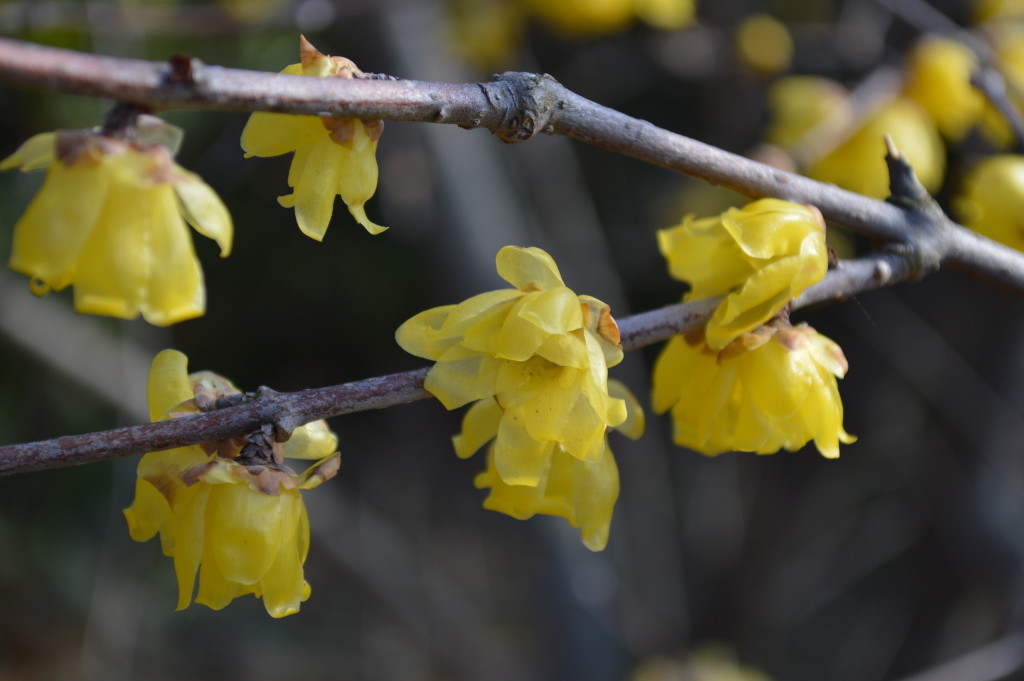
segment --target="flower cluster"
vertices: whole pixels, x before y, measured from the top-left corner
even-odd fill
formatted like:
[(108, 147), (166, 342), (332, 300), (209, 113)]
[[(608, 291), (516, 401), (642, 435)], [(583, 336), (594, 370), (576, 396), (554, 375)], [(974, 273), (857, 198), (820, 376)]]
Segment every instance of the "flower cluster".
[(9, 267), (31, 277), (31, 290), (39, 296), (74, 284), (76, 311), (132, 319), (140, 314), (152, 324), (164, 326), (204, 314), (205, 292), (202, 274), (186, 224), (218, 243), (223, 258), (230, 253), (233, 229), (228, 211), (214, 192), (197, 176), (174, 163), (171, 150), (159, 140), (175, 136), (175, 131), (147, 116), (131, 136), (116, 137), (89, 130), (63, 131), (36, 135), (0, 163), (0, 170), (19, 168), (25, 172), (47, 168), (44, 184), (16, 225)]
[(825, 275), (828, 257), (824, 239), (824, 224), (817, 209), (775, 199), (762, 199), (739, 209), (730, 209), (718, 217), (696, 220), (689, 216), (681, 225), (659, 233), (659, 242), (673, 276), (692, 284), (687, 300), (725, 295), (704, 330), (671, 339), (657, 359), (653, 377), (653, 409), (660, 414), (671, 410), (676, 443), (710, 455), (732, 450), (771, 453), (783, 448), (795, 451), (812, 439), (826, 457), (838, 457), (838, 443), (854, 441), (842, 428), (842, 407), (835, 378), (845, 375), (847, 364), (838, 346), (806, 325), (791, 327), (784, 308), (794, 298)]
[[(375, 154), (378, 140), (383, 130), (383, 121), (294, 115), (258, 112), (251, 115), (241, 137), (241, 144), (246, 156), (272, 157), (294, 152), (287, 183), (294, 189), (292, 193), (279, 197), (279, 203), (285, 207), (294, 207), (297, 223), (303, 233), (316, 240), (322, 240), (332, 216), (335, 197), (340, 195), (355, 220), (373, 235), (388, 229), (369, 220), (363, 207), (376, 191), (378, 172)], [(302, 36), (300, 40), (300, 63), (290, 65), (283, 70), (284, 74), (318, 77), (361, 78), (364, 74), (348, 58), (323, 55)]]
[(856, 441), (842, 427), (843, 409), (835, 379), (845, 376), (848, 366), (840, 347), (805, 324), (794, 327), (783, 321), (775, 321), (740, 336), (721, 351), (709, 347), (701, 332), (671, 338), (655, 364), (653, 379), (653, 408), (658, 414), (671, 410), (675, 443), (711, 456), (727, 451), (749, 451), (767, 455), (784, 448), (793, 452), (812, 440), (822, 455), (832, 459), (838, 456), (838, 444)]
[(475, 402), (465, 417), (462, 434), (454, 440), (458, 455), (468, 457), (493, 438), (487, 471), (477, 483), (492, 488), (488, 506), (520, 518), (539, 513), (559, 514), (583, 529), (583, 540), (592, 550), (603, 548), (618, 487), (615, 465), (607, 446), (606, 431), (627, 422), (626, 400), (611, 396), (606, 371), (623, 359), (618, 330), (607, 305), (589, 296), (577, 295), (564, 285), (554, 260), (539, 248), (503, 247), (496, 258), (498, 274), (516, 288), (485, 292), (459, 304), (430, 309), (411, 318), (395, 332), (399, 345), (412, 354), (435, 361), (423, 385), (450, 410)]
[(717, 217), (698, 219), (689, 214), (680, 225), (658, 232), (658, 241), (672, 276), (692, 285), (684, 300), (694, 300), (725, 295), (707, 326), (707, 344), (714, 349), (722, 349), (740, 334), (753, 330), (773, 317), (790, 301), (824, 276), (828, 265), (823, 219), (815, 208), (776, 199), (760, 199), (740, 208), (731, 208)]
[[(198, 576), (197, 602), (216, 610), (247, 593), (263, 599), (267, 612), (275, 618), (296, 613), (310, 594), (310, 587), (304, 578), (303, 567), (309, 547), (309, 521), (299, 491), (311, 489), (334, 476), (340, 463), (335, 435), (320, 421), (298, 428), (286, 443), (274, 445), (266, 461), (243, 450), (244, 440), (221, 441), (208, 447), (192, 446), (147, 454), (140, 460), (134, 502), (124, 511), (132, 539), (146, 542), (159, 532), (163, 553), (173, 559), (179, 588), (178, 610), (190, 605)], [(157, 421), (192, 414), (240, 391), (225, 379), (209, 372), (187, 375), (187, 358), (178, 351), (166, 350), (156, 356), (150, 374), (148, 391), (151, 419)], [(283, 465), (283, 458), (318, 459), (314, 465), (298, 476)]]

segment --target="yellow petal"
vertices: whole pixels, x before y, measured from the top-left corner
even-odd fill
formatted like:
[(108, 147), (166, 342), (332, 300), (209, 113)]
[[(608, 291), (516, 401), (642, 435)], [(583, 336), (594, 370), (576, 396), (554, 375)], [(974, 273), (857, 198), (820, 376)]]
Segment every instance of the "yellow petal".
[[(294, 182), (294, 199), (295, 215), (301, 231), (308, 236), (318, 241), (322, 240), (333, 214), (333, 207), (336, 196), (336, 190), (344, 161), (344, 149), (325, 137), (312, 147)], [(298, 164), (302, 149), (292, 163)]]
[(405, 351), (416, 356), (436, 361), (446, 351), (459, 341), (457, 337), (444, 331), (443, 327), (451, 312), (457, 306), (449, 305), (429, 309), (414, 316), (402, 324), (396, 331), (395, 337), (398, 344)]
[(177, 350), (165, 349), (155, 356), (149, 372), (147, 388), (147, 395), (151, 421), (163, 420), (171, 409), (194, 396), (187, 369), (188, 358)]
[(214, 485), (206, 513), (210, 550), (218, 568), (227, 580), (244, 584), (254, 584), (264, 576), (276, 558), (286, 528), (297, 522), (297, 508), (282, 504), (280, 495), (272, 496), (253, 491), (247, 485), (237, 484)]
[(336, 434), (332, 431), (324, 420), (319, 420), (296, 428), (289, 439), (281, 444), (282, 452), (285, 458), (312, 460), (318, 460), (329, 456), (337, 450), (338, 439)]
[(362, 122), (356, 120), (356, 142), (351, 150), (345, 148), (338, 183), (338, 192), (355, 219), (371, 234), (377, 234), (388, 229), (369, 220), (365, 212), (364, 205), (375, 193), (378, 180), (378, 168), (376, 160), (376, 142), (370, 142)]
[(175, 539), (173, 560), (179, 588), (178, 610), (186, 608), (191, 601), (195, 583), (196, 572), (204, 555), (204, 548), (207, 541), (204, 518), (211, 488), (205, 485), (196, 485), (197, 491), (189, 504), (185, 507), (179, 523)]
[(198, 592), (195, 599), (197, 603), (204, 605), (214, 610), (220, 610), (227, 606), (234, 598), (244, 595), (243, 585), (227, 579), (220, 571), (213, 557), (211, 548), (209, 546), (200, 566)]
[(645, 414), (638, 400), (625, 384), (620, 381), (612, 379), (608, 381), (608, 394), (613, 398), (622, 400), (625, 405), (627, 416), (625, 421), (616, 427), (617, 431), (635, 441), (643, 435), (645, 428)]
[(485, 444), (496, 436), (503, 413), (502, 409), (493, 398), (485, 398), (476, 402), (468, 409), (463, 418), (461, 432), (452, 438), (455, 451), (460, 458), (467, 458), (473, 455)]
[(171, 514), (171, 509), (163, 495), (148, 481), (137, 478), (134, 498), (130, 507), (124, 510), (131, 538), (135, 541), (144, 542), (154, 537)]
[(0, 162), (0, 171), (18, 168), (24, 172), (40, 170), (51, 165), (55, 159), (55, 149), (56, 133), (50, 132), (36, 134), (25, 142), (12, 154)]
[(15, 226), (9, 266), (16, 271), (27, 275), (40, 282), (34, 286), (37, 293), (62, 289), (71, 283), (75, 275), (77, 261), (83, 248), (91, 236), (107, 199), (109, 176), (92, 166), (84, 165), (69, 167), (61, 163), (52, 165), (41, 188)]
[(555, 444), (550, 441), (538, 441), (531, 437), (525, 426), (527, 421), (520, 407), (507, 408), (499, 428), (495, 446), (495, 466), (499, 476), (507, 485), (519, 485), (536, 486), (549, 467), (551, 452)]
[(328, 135), (319, 117), (276, 113), (256, 112), (251, 115), (243, 131), (241, 138), (241, 145), (246, 157), (271, 157), (293, 152), (297, 149), (313, 145)]
[(506, 246), (501, 249), (496, 257), (498, 275), (522, 291), (541, 291), (564, 285), (557, 266), (551, 256), (541, 249), (535, 247), (525, 248), (514, 246)]
[(448, 410), (454, 409), (473, 401), (489, 397), (494, 394), (494, 388), (499, 362), (489, 358), (480, 356), (448, 362), (440, 361), (431, 368), (424, 382), (425, 389), (439, 399)]
[[(300, 522), (300, 507), (302, 503), (299, 493), (294, 491), (284, 491), (281, 495), (281, 503), (284, 508), (283, 513), (286, 519), (282, 527), (282, 542), (274, 562), (260, 581), (260, 589), (266, 610), (272, 617), (279, 618), (298, 612), (302, 601), (308, 596), (308, 585), (304, 581), (302, 563), (304, 558), (299, 536), (302, 530), (309, 531)], [(308, 546), (308, 537), (305, 542)]]
[(174, 171), (183, 178), (174, 183), (174, 189), (180, 202), (182, 216), (199, 233), (215, 241), (220, 248), (221, 257), (227, 257), (230, 253), (233, 235), (233, 224), (228, 210), (214, 191), (195, 174), (176, 166)]

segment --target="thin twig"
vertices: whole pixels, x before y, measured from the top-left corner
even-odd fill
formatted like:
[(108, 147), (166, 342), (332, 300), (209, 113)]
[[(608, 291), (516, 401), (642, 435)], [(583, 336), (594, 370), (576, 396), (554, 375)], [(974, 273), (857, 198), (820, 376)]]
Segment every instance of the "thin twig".
[[(485, 127), (507, 142), (523, 141), (540, 132), (565, 135), (605, 149), (716, 183), (755, 197), (772, 196), (817, 206), (824, 216), (869, 237), (915, 244), (921, 237), (922, 218), (911, 211), (771, 167), (660, 128), (595, 103), (567, 90), (551, 77), (525, 73), (505, 73), (491, 82), (459, 84), (377, 79), (311, 78), (207, 66), (197, 60), (175, 59), (167, 63), (97, 56), (0, 38), (0, 80), (40, 87), (51, 91), (105, 97), (150, 109), (191, 108), (275, 112), (455, 124), (467, 128)], [(948, 262), (1024, 294), (1024, 255), (986, 240), (962, 236), (963, 228), (943, 218), (941, 232), (950, 234), (935, 251), (941, 263)]]
[[(84, 464), (245, 435), (269, 423), (290, 431), (299, 425), (323, 418), (399, 405), (429, 397), (422, 384), (428, 369), (421, 369), (337, 385), (288, 393), (264, 391), (256, 399), (231, 407), (171, 420), (23, 444), (0, 446), (0, 475)], [(820, 282), (806, 291), (793, 306), (798, 307), (830, 299), (840, 299), (852, 294), (890, 284), (916, 275), (913, 263), (903, 256), (887, 253), (851, 261), (843, 261)], [(670, 306), (619, 320), (623, 347), (630, 350), (668, 339), (673, 335), (696, 329), (705, 324), (713, 312), (717, 298)]]

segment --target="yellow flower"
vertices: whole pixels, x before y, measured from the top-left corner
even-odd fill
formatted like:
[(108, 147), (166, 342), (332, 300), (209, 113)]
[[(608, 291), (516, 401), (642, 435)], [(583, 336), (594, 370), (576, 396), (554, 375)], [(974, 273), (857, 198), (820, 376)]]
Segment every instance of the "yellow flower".
[(839, 126), (845, 125), (853, 114), (848, 101), (849, 93), (840, 83), (824, 78), (800, 75), (781, 78), (773, 83), (767, 93), (767, 105), (770, 122), (765, 134), (767, 142), (787, 150), (791, 150), (822, 123)]
[(966, 178), (962, 194), (953, 202), (965, 225), (984, 235), (1018, 250), (1024, 250), (1024, 215), (1020, 209), (1024, 200), (1024, 155), (998, 155), (986, 159), (979, 163)]
[(753, 14), (743, 19), (738, 28), (734, 37), (734, 46), (737, 54), (741, 61), (755, 71), (765, 75), (774, 75), (788, 69), (792, 61), (794, 46), (789, 33), (785, 25), (771, 16), (764, 14)]
[[(322, 240), (332, 216), (335, 196), (340, 195), (355, 220), (373, 235), (388, 229), (370, 221), (363, 206), (373, 195), (377, 187), (378, 171), (375, 155), (378, 140), (383, 129), (383, 121), (294, 115), (258, 112), (252, 114), (242, 134), (241, 144), (246, 156), (272, 157), (294, 152), (288, 179), (292, 193), (278, 198), (283, 207), (294, 207), (298, 225), (303, 233), (316, 240)], [(283, 74), (319, 77), (361, 78), (364, 74), (349, 60), (342, 57), (331, 57), (320, 53), (303, 36), (300, 40), (300, 63), (291, 65), (282, 70)]]
[(932, 194), (941, 186), (945, 169), (945, 148), (934, 124), (919, 106), (906, 98), (896, 98), (883, 106), (866, 120), (852, 135), (809, 169), (808, 175), (820, 181), (833, 183), (845, 189), (884, 200), (889, 194), (889, 177), (884, 159), (886, 151), (884, 135), (892, 136), (896, 146), (907, 158), (924, 188)]
[(658, 232), (659, 247), (668, 261), (671, 275), (692, 285), (684, 300), (692, 300), (726, 295), (707, 325), (707, 344), (714, 349), (721, 349), (737, 337), (767, 322), (794, 298), (823, 277), (828, 265), (822, 216), (814, 208), (777, 199), (760, 199), (740, 208), (732, 208), (716, 217), (697, 219), (688, 215), (681, 225)]
[(707, 346), (700, 332), (672, 338), (657, 359), (653, 376), (653, 410), (659, 414), (671, 410), (675, 443), (711, 456), (727, 451), (750, 451), (765, 455), (783, 448), (794, 452), (813, 439), (820, 453), (829, 458), (838, 457), (838, 443), (848, 444), (856, 441), (842, 427), (843, 409), (835, 378), (845, 376), (848, 366), (840, 347), (805, 324), (794, 327), (779, 320), (746, 334), (719, 352)]
[(543, 497), (552, 470), (563, 455), (595, 466), (581, 468), (567, 462), (562, 466), (604, 475), (609, 471), (606, 430), (627, 423), (626, 400), (610, 394), (606, 370), (623, 359), (617, 328), (606, 304), (586, 295), (578, 296), (564, 285), (554, 260), (542, 249), (503, 247), (497, 257), (498, 274), (516, 287), (483, 293), (460, 304), (434, 308), (412, 317), (395, 332), (399, 345), (412, 354), (436, 361), (425, 381), (425, 387), (450, 410), (477, 401), (467, 414), (463, 435), (456, 439), (456, 452), (467, 457), (493, 438), (491, 462), (497, 479), (507, 486), (535, 488), (534, 494)]
[[(178, 610), (190, 605), (198, 574), (197, 602), (219, 610), (236, 598), (250, 593), (263, 600), (268, 613), (275, 618), (295, 613), (311, 593), (302, 571), (309, 547), (309, 522), (299, 490), (311, 489), (335, 475), (340, 460), (335, 451), (337, 440), (322, 421), (299, 427), (284, 445), (274, 445), (269, 452), (242, 450), (245, 439), (228, 440), (205, 447), (193, 446), (146, 454), (139, 463), (135, 499), (124, 512), (132, 539), (146, 542), (159, 532), (164, 554), (173, 558), (179, 589)], [(149, 404), (153, 421), (193, 414), (220, 398), (239, 394), (228, 380), (206, 371), (187, 376), (187, 358), (177, 351), (165, 350), (156, 356), (149, 377)], [(320, 460), (300, 475), (293, 474), (282, 462), (284, 457)]]
[(931, 37), (920, 42), (911, 52), (907, 61), (907, 83), (904, 94), (919, 105), (933, 120), (941, 133), (951, 140), (958, 141), (979, 121), (986, 100), (971, 83), (971, 75), (978, 67), (978, 61), (973, 51), (961, 42), (947, 38)]
[(83, 130), (39, 134), (26, 141), (15, 153), (0, 162), (0, 171), (19, 167), (23, 172), (48, 168), (44, 184), (15, 227), (9, 267), (31, 277), (31, 291), (39, 296), (74, 284), (76, 311), (132, 319), (141, 314), (150, 323), (162, 326), (202, 315), (205, 310), (205, 290), (201, 271), (186, 224), (219, 243), (222, 257), (229, 255), (233, 230), (230, 216), (220, 199), (199, 177), (175, 164), (166, 145), (145, 140), (147, 135), (160, 139), (170, 126), (152, 124), (132, 141)]
[(695, 0), (564, 0), (560, 2), (551, 2), (547, 0), (524, 0), (526, 4), (540, 20), (557, 30), (570, 35), (591, 35), (608, 34), (626, 30), (636, 16), (657, 29), (676, 30), (690, 25), (694, 20), (695, 10)]
[[(489, 441), (494, 440), (488, 448), (486, 469), (476, 477), (475, 487), (491, 491), (482, 506), (521, 520), (540, 514), (565, 518), (574, 527), (579, 528), (583, 544), (593, 551), (603, 550), (607, 544), (611, 520), (619, 490), (618, 469), (606, 436), (602, 438), (603, 445), (598, 456), (592, 460), (582, 460), (571, 455), (561, 447), (553, 447), (549, 465), (541, 473), (536, 485), (508, 484), (499, 473), (496, 464), (499, 433), (505, 412), (494, 398), (485, 398), (475, 402), (463, 417), (463, 431), (452, 439), (456, 452), (462, 459), (471, 456)], [(640, 438), (644, 429), (643, 413), (635, 398), (624, 385), (616, 381), (609, 381), (609, 392), (625, 401), (628, 418), (616, 429), (633, 439)]]

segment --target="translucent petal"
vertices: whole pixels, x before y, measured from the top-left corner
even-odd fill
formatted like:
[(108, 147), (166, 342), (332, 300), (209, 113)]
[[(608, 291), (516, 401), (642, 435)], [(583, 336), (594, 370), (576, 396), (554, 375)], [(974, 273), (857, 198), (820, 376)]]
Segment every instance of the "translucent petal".
[(492, 396), (499, 362), (485, 357), (476, 357), (452, 362), (439, 362), (432, 367), (424, 382), (425, 389), (436, 397), (449, 410), (457, 408), (470, 402)]
[(608, 394), (613, 398), (622, 400), (625, 405), (627, 416), (625, 421), (616, 427), (617, 431), (634, 440), (638, 439), (643, 435), (645, 428), (645, 414), (638, 400), (625, 384), (620, 381), (612, 379), (608, 381)]
[(805, 349), (788, 350), (774, 340), (738, 359), (741, 364), (740, 374), (744, 383), (745, 398), (758, 410), (775, 420), (789, 419), (803, 406), (811, 391), (815, 369)]
[(574, 405), (564, 425), (562, 446), (566, 452), (579, 459), (592, 461), (599, 455), (602, 448), (606, 432), (606, 423), (595, 410), (588, 400), (577, 400)]
[(396, 341), (401, 348), (410, 354), (432, 360), (436, 360), (446, 351), (458, 342), (457, 338), (444, 331), (443, 327), (451, 312), (457, 306), (449, 305), (429, 309), (414, 316), (402, 324), (396, 331)]
[(497, 271), (501, 277), (522, 291), (533, 291), (546, 290), (564, 285), (557, 266), (551, 256), (541, 249), (535, 247), (525, 248), (514, 246), (506, 246), (499, 251), (496, 258)]
[(155, 422), (164, 419), (171, 409), (194, 396), (187, 369), (188, 358), (182, 353), (172, 349), (165, 349), (155, 356), (149, 371), (147, 387), (147, 396), (151, 421)]
[(207, 524), (211, 553), (220, 571), (228, 581), (244, 584), (254, 584), (262, 578), (273, 563), (287, 528), (291, 528), (298, 518), (286, 515), (288, 510), (297, 511), (281, 504), (281, 496), (272, 496), (253, 491), (245, 484), (214, 485), (207, 511)]
[(138, 542), (144, 542), (154, 537), (171, 515), (171, 509), (163, 495), (148, 481), (141, 479), (136, 479), (135, 496), (130, 507), (124, 510), (131, 538)]
[(547, 334), (564, 334), (582, 327), (583, 317), (578, 297), (569, 289), (563, 286), (556, 286), (548, 290), (524, 296), (522, 305), (518, 308), (517, 313), (521, 318)]
[(99, 216), (107, 200), (106, 196), (110, 177), (98, 167), (85, 165), (71, 167), (58, 163), (51, 166), (43, 185), (15, 226), (9, 266), (14, 270), (41, 281), (50, 289), (59, 290), (70, 284), (75, 276), (76, 264), (82, 250), (92, 234)]
[(265, 608), (272, 617), (279, 618), (298, 612), (306, 590), (302, 567), (303, 557), (299, 541), (301, 496), (296, 491), (286, 491), (281, 493), (281, 503), (284, 508), (283, 513), (286, 519), (292, 519), (291, 523), (283, 526), (282, 544), (273, 564), (260, 581), (260, 585)]
[(364, 205), (375, 193), (378, 180), (378, 168), (375, 155), (377, 146), (375, 142), (370, 142), (361, 121), (356, 121), (356, 136), (359, 141), (351, 150), (346, 149), (339, 175), (338, 192), (355, 219), (371, 234), (378, 234), (388, 228), (370, 221), (366, 215)]
[(52, 132), (35, 134), (26, 141), (12, 154), (0, 162), (0, 171), (18, 168), (24, 172), (40, 170), (53, 164), (55, 160), (55, 151), (56, 133)]
[(329, 133), (323, 125), (319, 117), (276, 113), (256, 112), (251, 115), (243, 131), (241, 138), (241, 145), (246, 157), (271, 157), (293, 152), (297, 149), (310, 146), (327, 137)]
[[(205, 289), (202, 272), (193, 246), (192, 238), (183, 220), (177, 212), (173, 192), (169, 186), (164, 186), (159, 193), (160, 203), (155, 209), (148, 226), (150, 231), (144, 247), (149, 250), (151, 264), (139, 304), (140, 312), (147, 321), (157, 326), (164, 326), (202, 315), (205, 310)], [(84, 306), (82, 290), (86, 272), (85, 267), (76, 286), (76, 301), (81, 300)]]
[(227, 579), (220, 571), (215, 560), (213, 559), (211, 547), (208, 547), (202, 561), (199, 573), (199, 584), (196, 602), (215, 610), (220, 610), (227, 606), (234, 598), (244, 595), (243, 585)]
[(582, 369), (589, 366), (589, 358), (586, 344), (580, 336), (575, 334), (559, 334), (548, 336), (536, 350), (537, 355), (557, 365)]
[(687, 345), (682, 336), (673, 336), (662, 349), (655, 362), (652, 377), (652, 409), (659, 414), (667, 412), (679, 399), (684, 386), (684, 382), (690, 373), (690, 367), (696, 362), (699, 351), (695, 351)]
[(554, 444), (550, 441), (538, 441), (530, 436), (525, 426), (527, 420), (522, 413), (520, 407), (507, 408), (499, 428), (495, 446), (495, 468), (502, 481), (509, 485), (518, 485), (537, 486), (550, 465), (550, 457)]
[(578, 384), (565, 387), (550, 384), (547, 389), (541, 391), (531, 400), (522, 404), (523, 413), (526, 418), (526, 427), (531, 437), (538, 440), (549, 440), (561, 442), (567, 439), (574, 430), (575, 425), (571, 421), (574, 407), (581, 398), (581, 391)]
[(174, 171), (184, 178), (173, 185), (180, 203), (182, 215), (187, 222), (202, 235), (214, 240), (220, 248), (222, 258), (230, 254), (233, 236), (233, 224), (228, 210), (214, 191), (195, 174), (176, 166)]
[(539, 295), (528, 293), (517, 301), (507, 315), (496, 337), (493, 353), (497, 358), (519, 361), (524, 361), (532, 357), (549, 334), (519, 315), (520, 308), (527, 303), (532, 295)]
[[(296, 218), (301, 231), (308, 236), (318, 241), (322, 240), (332, 216), (339, 178), (344, 160), (344, 149), (331, 141), (327, 136), (314, 146), (294, 183), (294, 204)], [(297, 153), (296, 164), (299, 157)]]
[(567, 460), (573, 475), (573, 493), (574, 519), (572, 524), (579, 527), (582, 540), (585, 546), (592, 551), (600, 551), (606, 547), (614, 508), (619, 492), (619, 477), (616, 463), (611, 451), (604, 442), (602, 452), (592, 461)]
[(205, 485), (196, 485), (197, 490), (191, 501), (183, 510), (175, 539), (173, 559), (179, 587), (178, 611), (186, 608), (191, 601), (195, 583), (196, 572), (204, 555), (205, 533), (205, 514), (211, 488)]
[(289, 458), (309, 460), (318, 460), (329, 456), (337, 450), (338, 439), (336, 434), (332, 431), (324, 420), (319, 420), (296, 428), (289, 439), (281, 444), (282, 453), (285, 458)]
[(465, 414), (463, 418), (461, 432), (452, 438), (455, 451), (460, 458), (466, 458), (473, 455), (484, 445), (496, 436), (503, 413), (502, 409), (493, 398), (485, 398), (474, 403)]

